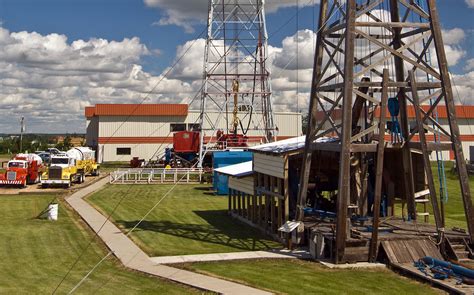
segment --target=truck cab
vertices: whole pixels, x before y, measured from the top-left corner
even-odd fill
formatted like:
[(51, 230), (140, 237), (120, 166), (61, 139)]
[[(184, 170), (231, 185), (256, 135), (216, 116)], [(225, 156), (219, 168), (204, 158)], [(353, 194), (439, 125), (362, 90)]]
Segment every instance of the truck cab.
[(39, 166), (37, 161), (29, 161), (25, 159), (21, 158), (15, 158), (9, 161), (8, 160), (6, 167), (5, 166), (6, 172), (0, 175), (0, 185), (18, 186), (25, 187), (29, 184), (37, 183), (41, 181), (41, 174), (39, 171)]
[(82, 183), (84, 178), (82, 174), (79, 174), (77, 168), (76, 163), (76, 159), (72, 158), (65, 154), (51, 155), (50, 165), (46, 172), (43, 173), (41, 183), (43, 187), (47, 187), (51, 185), (60, 185), (68, 187), (72, 186), (72, 182), (77, 182)]

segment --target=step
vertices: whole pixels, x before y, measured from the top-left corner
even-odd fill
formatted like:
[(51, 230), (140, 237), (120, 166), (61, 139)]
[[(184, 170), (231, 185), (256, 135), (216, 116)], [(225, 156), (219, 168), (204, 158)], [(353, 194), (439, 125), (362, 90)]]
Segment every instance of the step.
[(425, 203), (429, 202), (429, 199), (416, 199), (415, 202), (418, 203)]
[(456, 256), (458, 259), (462, 259), (469, 258), (469, 252), (467, 251), (455, 251)]
[(451, 244), (451, 248), (452, 247), (454, 251), (464, 251), (466, 249), (465, 245), (461, 244)]
[(428, 189), (415, 193), (415, 199), (418, 198), (425, 196), (430, 194), (430, 193), (429, 189)]

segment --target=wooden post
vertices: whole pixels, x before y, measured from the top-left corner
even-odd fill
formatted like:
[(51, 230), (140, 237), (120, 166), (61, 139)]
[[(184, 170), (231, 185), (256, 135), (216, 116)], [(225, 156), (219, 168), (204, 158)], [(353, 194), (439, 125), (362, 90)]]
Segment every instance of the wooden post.
[[(313, 75), (311, 89), (309, 116), (307, 132), (301, 170), (300, 181), (297, 204), (297, 213), (296, 220), (302, 221), (304, 217), (304, 206), (306, 205), (308, 182), (311, 166), (312, 152), (311, 145), (314, 135), (316, 127), (317, 100), (317, 82), (320, 78), (320, 74), (322, 69), (322, 63), (324, 52), (323, 34), (317, 34), (316, 51), (314, 63)], [(320, 2), (320, 13), (318, 29), (319, 33), (323, 30), (327, 23), (328, 3), (326, 0)]]
[(374, 203), (372, 231), (372, 235), (370, 243), (369, 254), (369, 262), (375, 262), (377, 256), (378, 234), (381, 200), (383, 176), (384, 161), (385, 141), (386, 112), (388, 97), (388, 89), (389, 73), (388, 69), (384, 69), (383, 71), (382, 90), (379, 129), (379, 140), (377, 150), (376, 175)]
[(246, 195), (247, 207), (247, 211), (246, 216), (248, 220), (252, 220), (252, 214), (251, 199), (251, 195), (247, 194)]
[[(265, 197), (264, 216), (264, 226), (266, 230), (268, 230), (269, 222), (269, 212), (270, 200), (269, 196), (265, 194), (264, 197)], [(268, 190), (269, 177), (268, 175), (264, 175), (264, 186), (265, 190)]]
[(237, 203), (238, 215), (241, 216), (242, 216), (242, 207), (241, 192), (239, 191), (237, 191)]
[(429, 156), (429, 152), (427, 148), (426, 137), (423, 124), (420, 108), (418, 92), (418, 89), (413, 71), (409, 71), (409, 75), (412, 92), (412, 97), (413, 99), (416, 117), (416, 123), (417, 123), (420, 142), (424, 163), (425, 172), (427, 177), (428, 185), (430, 192), (430, 200), (432, 205), (432, 209), (434, 214), (436, 226), (438, 230), (442, 229), (444, 232), (444, 226), (439, 208), (433, 176)]
[[(276, 225), (275, 218), (275, 210), (276, 205), (275, 198), (274, 196), (270, 196), (270, 207), (271, 219), (270, 217), (271, 226), (270, 228), (272, 233), (274, 233), (276, 229), (275, 230)], [(271, 192), (275, 192), (275, 189), (276, 177), (272, 176), (270, 176), (270, 190)]]
[(233, 204), (233, 213), (236, 213), (237, 211), (236, 212), (237, 208), (237, 199), (236, 192), (237, 191), (233, 190), (232, 200)]
[(340, 157), (340, 165), (337, 204), (336, 235), (336, 264), (342, 261), (345, 253), (347, 222), (347, 213), (348, 203), (350, 196), (350, 164), (351, 150), (350, 152), (352, 131), (351, 126), (353, 86), (354, 62), (354, 51), (356, 8), (356, 0), (347, 0), (346, 15), (345, 47), (344, 68), (343, 112), (342, 125), (341, 150)]
[(287, 155), (286, 157), (285, 164), (285, 168), (283, 184), (283, 194), (285, 198), (284, 199), (284, 219), (283, 223), (290, 220), (289, 219), (289, 199), (290, 201), (289, 192), (289, 179), (288, 175), (289, 167), (289, 160)]
[(428, 0), (428, 6), (430, 13), (431, 26), (439, 67), (443, 87), (443, 91), (451, 133), (451, 140), (453, 144), (453, 148), (455, 155), (456, 164), (459, 175), (460, 184), (468, 230), (471, 242), (474, 242), (474, 212), (472, 204), (471, 194), (465, 159), (463, 154), (459, 128), (456, 117), (454, 99), (449, 73), (445, 50), (444, 48), (440, 25), (436, 4), (435, 0)]
[[(405, 142), (402, 148), (402, 157), (404, 174), (405, 192), (407, 200), (408, 218), (412, 220), (416, 220), (416, 206), (414, 194), (413, 170), (411, 154), (408, 143), (409, 136), (409, 132), (407, 112), (407, 107), (405, 90), (402, 86), (399, 91), (398, 96), (400, 107), (401, 128)], [(395, 69), (396, 73), (396, 80), (399, 82), (405, 82), (404, 69), (404, 60), (398, 56), (394, 56)], [(390, 4), (391, 22), (400, 22), (399, 5), (399, 0), (390, 0)], [(398, 49), (402, 47), (401, 38), (401, 28), (393, 27), (394, 36), (393, 45), (394, 49)]]
[(231, 201), (232, 195), (232, 191), (234, 191), (230, 188), (229, 187), (228, 200), (228, 210), (230, 214), (232, 211), (232, 205), (231, 207), (232, 203)]

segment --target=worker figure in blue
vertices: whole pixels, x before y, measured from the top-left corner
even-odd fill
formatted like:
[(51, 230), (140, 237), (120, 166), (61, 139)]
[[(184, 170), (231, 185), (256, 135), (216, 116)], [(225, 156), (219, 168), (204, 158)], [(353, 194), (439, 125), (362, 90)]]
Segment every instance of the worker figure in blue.
[(399, 100), (395, 97), (392, 97), (388, 99), (388, 109), (391, 116), (391, 131), (390, 129), (391, 136), (391, 140), (392, 144), (398, 143), (402, 143), (403, 139), (401, 130), (398, 118), (400, 110)]

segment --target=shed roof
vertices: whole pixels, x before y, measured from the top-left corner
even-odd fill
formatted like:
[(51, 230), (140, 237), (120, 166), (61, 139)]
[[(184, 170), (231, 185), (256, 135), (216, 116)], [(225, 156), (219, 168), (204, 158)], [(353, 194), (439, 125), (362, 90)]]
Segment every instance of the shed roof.
[[(304, 148), (305, 144), (306, 136), (297, 137), (260, 145), (248, 148), (250, 150), (256, 152), (261, 152), (277, 154), (281, 154), (295, 151)], [(325, 143), (326, 142), (333, 142), (337, 140), (329, 137), (320, 137), (315, 142)]]
[(214, 171), (219, 172), (217, 173), (228, 175), (228, 176), (241, 177), (251, 175), (253, 172), (253, 168), (252, 161), (246, 161), (248, 162), (244, 162), (237, 164), (231, 165), (219, 168), (214, 169)]

